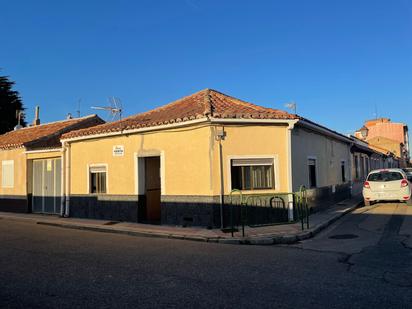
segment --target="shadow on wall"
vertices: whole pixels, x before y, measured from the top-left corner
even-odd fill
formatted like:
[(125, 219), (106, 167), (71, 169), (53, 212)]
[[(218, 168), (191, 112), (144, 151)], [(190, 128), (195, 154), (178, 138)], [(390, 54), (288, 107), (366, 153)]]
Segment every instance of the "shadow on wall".
[(31, 212), (31, 195), (27, 196), (25, 195), (21, 195), (23, 196), (0, 196), (0, 211), (8, 212), (21, 213), (27, 213)]
[[(221, 208), (219, 203), (213, 201), (209, 202), (199, 201), (171, 201), (170, 197), (165, 201), (161, 201), (161, 218), (160, 222), (148, 222), (146, 214), (146, 205), (144, 196), (134, 197), (127, 201), (122, 196), (121, 201), (114, 196), (107, 200), (103, 200), (96, 196), (71, 196), (70, 201), (70, 217), (132, 222), (147, 223), (181, 226), (196, 226), (210, 228), (221, 228)], [(223, 220), (225, 228), (231, 226), (232, 221), (236, 224), (240, 224), (243, 214), (248, 224), (253, 225), (286, 222), (288, 221), (288, 204), (278, 205), (280, 207), (265, 207), (243, 206), (236, 205), (232, 206), (228, 203), (223, 206)]]
[(135, 195), (129, 198), (117, 198), (114, 196), (106, 200), (99, 199), (101, 197), (85, 195), (86, 196), (70, 196), (70, 217), (107, 220), (116, 221), (139, 222), (139, 218), (143, 217), (144, 201), (142, 198), (138, 199)]
[[(187, 196), (183, 198), (179, 196), (162, 196), (160, 208), (160, 222), (148, 222), (147, 217), (145, 195), (137, 196), (133, 195), (127, 196), (110, 196), (76, 195), (70, 197), (70, 217), (130, 222), (149, 223), (180, 226), (195, 226), (211, 228), (221, 228), (221, 208), (218, 197), (205, 197)], [(251, 203), (247, 206), (231, 205), (229, 196), (225, 196), (225, 205), (223, 205), (223, 227), (230, 227), (232, 222), (236, 225), (243, 221), (248, 225), (258, 225), (288, 222), (289, 204), (286, 198), (270, 205), (262, 205)], [(308, 190), (308, 205), (313, 212), (323, 209), (351, 197), (350, 184), (339, 185), (334, 188), (326, 187)], [(27, 199), (19, 202), (23, 205), (27, 204)], [(20, 206), (27, 213), (27, 208)]]
[(351, 187), (349, 183), (339, 185), (329, 186), (312, 189), (308, 189), (307, 192), (308, 202), (308, 206), (311, 212), (315, 212), (323, 210), (329, 207), (346, 199), (351, 198)]

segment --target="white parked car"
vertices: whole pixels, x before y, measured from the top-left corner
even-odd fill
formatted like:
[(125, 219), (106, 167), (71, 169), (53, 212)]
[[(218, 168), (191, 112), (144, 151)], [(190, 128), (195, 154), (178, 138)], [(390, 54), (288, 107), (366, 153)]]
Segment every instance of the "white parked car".
[(363, 194), (365, 205), (368, 206), (373, 202), (380, 201), (389, 201), (396, 200), (410, 204), (411, 192), (411, 186), (404, 171), (401, 169), (390, 168), (392, 169), (386, 169), (374, 170), (370, 172), (363, 186)]
[(403, 168), (402, 170), (404, 171), (406, 175), (408, 180), (411, 182), (412, 182), (412, 168)]

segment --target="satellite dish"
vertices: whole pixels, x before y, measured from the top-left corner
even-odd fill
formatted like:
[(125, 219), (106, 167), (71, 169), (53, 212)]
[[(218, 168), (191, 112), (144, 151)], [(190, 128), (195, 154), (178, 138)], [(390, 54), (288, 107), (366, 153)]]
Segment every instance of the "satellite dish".
[(114, 121), (121, 120), (122, 118), (122, 110), (123, 110), (121, 101), (119, 98), (115, 97), (109, 97), (108, 100), (110, 106), (93, 106), (90, 108), (97, 110), (104, 110), (108, 111), (108, 115), (107, 120), (110, 121)]

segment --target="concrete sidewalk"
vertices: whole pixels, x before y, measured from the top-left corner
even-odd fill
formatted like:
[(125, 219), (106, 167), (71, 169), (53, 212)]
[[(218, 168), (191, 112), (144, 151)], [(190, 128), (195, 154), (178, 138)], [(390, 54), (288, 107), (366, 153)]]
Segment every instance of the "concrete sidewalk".
[(233, 238), (230, 233), (223, 232), (219, 229), (215, 229), (209, 230), (204, 228), (167, 226), (142, 224), (138, 223), (115, 222), (100, 220), (69, 218), (63, 218), (49, 215), (29, 214), (23, 214), (0, 212), (0, 219), (24, 221), (44, 225), (101, 232), (125, 234), (135, 236), (157, 237), (166, 238), (233, 244), (251, 244), (256, 245), (289, 244), (312, 237), (347, 213), (352, 211), (360, 205), (361, 200), (360, 196), (340, 202), (324, 211), (310, 215), (310, 224), (309, 229), (302, 230), (300, 222), (291, 224), (275, 225), (259, 227), (245, 227), (245, 237), (242, 237), (240, 226), (239, 231), (235, 233)]

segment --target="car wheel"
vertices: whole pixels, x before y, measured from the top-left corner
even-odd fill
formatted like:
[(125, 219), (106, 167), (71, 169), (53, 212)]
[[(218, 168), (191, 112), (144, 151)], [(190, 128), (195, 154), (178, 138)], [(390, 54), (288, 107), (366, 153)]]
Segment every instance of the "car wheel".
[(364, 200), (364, 205), (366, 206), (370, 206), (371, 204), (371, 202), (367, 200)]

